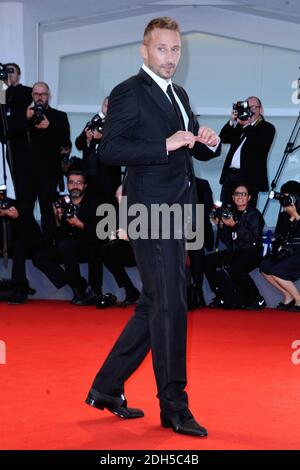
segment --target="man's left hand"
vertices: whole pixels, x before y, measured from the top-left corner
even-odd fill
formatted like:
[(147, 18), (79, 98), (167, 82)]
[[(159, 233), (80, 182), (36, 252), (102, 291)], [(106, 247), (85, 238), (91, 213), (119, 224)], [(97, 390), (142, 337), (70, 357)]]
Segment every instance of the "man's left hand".
[(196, 141), (197, 141), (205, 145), (213, 147), (217, 145), (219, 142), (219, 137), (214, 130), (211, 129), (205, 126), (201, 126), (198, 131), (198, 135), (196, 137)]
[(10, 217), (14, 219), (18, 218), (19, 216), (18, 210), (13, 206), (8, 209), (1, 209), (0, 212), (0, 216), (6, 216)]
[(71, 226), (76, 227), (82, 230), (84, 229), (84, 225), (82, 221), (79, 220), (77, 216), (73, 216), (75, 217), (69, 218), (67, 220), (68, 222)]
[(222, 218), (223, 223), (227, 226), (231, 228), (233, 228), (236, 224), (236, 223), (232, 217), (230, 218)]
[(50, 123), (48, 119), (47, 119), (45, 115), (44, 114), (44, 119), (37, 125), (35, 125), (36, 128), (41, 129), (46, 129), (48, 128)]

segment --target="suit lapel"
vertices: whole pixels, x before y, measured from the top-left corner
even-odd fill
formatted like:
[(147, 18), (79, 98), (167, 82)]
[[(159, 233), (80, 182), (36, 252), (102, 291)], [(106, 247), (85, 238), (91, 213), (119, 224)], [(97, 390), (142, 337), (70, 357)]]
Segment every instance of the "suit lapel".
[(172, 104), (160, 87), (157, 84), (143, 69), (140, 69), (139, 75), (143, 80), (142, 82), (146, 91), (152, 98), (159, 107), (163, 112), (172, 125), (176, 130), (179, 130), (179, 123), (177, 115)]

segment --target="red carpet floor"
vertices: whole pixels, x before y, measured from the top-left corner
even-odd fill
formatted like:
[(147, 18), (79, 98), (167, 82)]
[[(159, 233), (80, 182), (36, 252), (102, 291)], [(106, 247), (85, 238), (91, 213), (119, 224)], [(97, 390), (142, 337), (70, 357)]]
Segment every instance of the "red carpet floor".
[(93, 307), (77, 308), (66, 302), (31, 301), (23, 306), (0, 305), (0, 340), (6, 344), (6, 365), (0, 365), (1, 398), (0, 403), (0, 449), (230, 449), (300, 449), (300, 366), (292, 363), (292, 342), (300, 338), (300, 315), (268, 309), (261, 312), (199, 310), (189, 313), (188, 368), (190, 407), (199, 421), (209, 429), (209, 437), (205, 439), (181, 436), (159, 426), (159, 412), (150, 355), (127, 384), (126, 393), (130, 405), (143, 408), (146, 418), (125, 422), (104, 411), (95, 410), (84, 404), (86, 394), (96, 372), (131, 313), (132, 309), (115, 309), (98, 311)]

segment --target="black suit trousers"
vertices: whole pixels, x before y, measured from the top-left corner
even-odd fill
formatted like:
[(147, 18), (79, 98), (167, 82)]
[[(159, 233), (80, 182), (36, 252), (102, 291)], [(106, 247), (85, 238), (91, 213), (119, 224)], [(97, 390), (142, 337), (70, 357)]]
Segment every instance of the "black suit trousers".
[(187, 395), (184, 390), (186, 383), (186, 291), (185, 265), (186, 257), (184, 240), (138, 240), (131, 241), (143, 284), (143, 291), (138, 305), (133, 316), (129, 321), (97, 375), (92, 386), (92, 391), (118, 396), (124, 392), (124, 382), (139, 366), (151, 348), (154, 368), (161, 410), (166, 414), (187, 408)]

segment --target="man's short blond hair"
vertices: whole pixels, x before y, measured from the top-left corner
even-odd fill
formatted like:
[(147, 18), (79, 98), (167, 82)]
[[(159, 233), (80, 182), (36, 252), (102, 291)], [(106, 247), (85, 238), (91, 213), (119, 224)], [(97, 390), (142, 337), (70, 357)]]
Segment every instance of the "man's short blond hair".
[(150, 21), (147, 25), (144, 31), (143, 40), (144, 43), (147, 42), (147, 38), (151, 32), (155, 29), (166, 29), (180, 33), (179, 25), (176, 21), (169, 17), (158, 17), (160, 18), (155, 18)]

